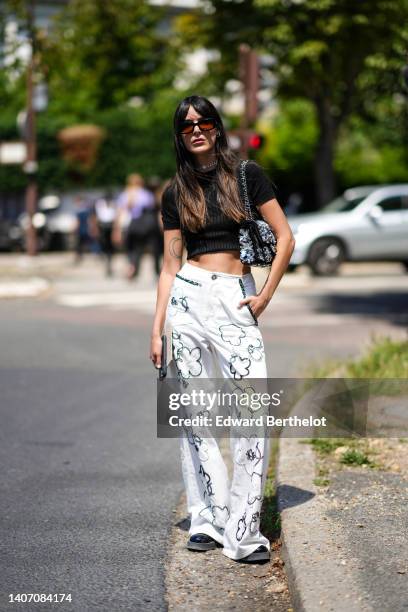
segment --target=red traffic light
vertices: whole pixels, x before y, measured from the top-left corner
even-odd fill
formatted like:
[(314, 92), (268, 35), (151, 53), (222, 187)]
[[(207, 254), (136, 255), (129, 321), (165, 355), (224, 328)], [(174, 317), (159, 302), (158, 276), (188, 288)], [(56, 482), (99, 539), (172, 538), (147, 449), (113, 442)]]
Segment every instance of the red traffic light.
[(256, 133), (253, 133), (249, 135), (248, 144), (249, 148), (254, 149), (260, 149), (262, 146), (264, 142), (264, 136), (260, 134)]

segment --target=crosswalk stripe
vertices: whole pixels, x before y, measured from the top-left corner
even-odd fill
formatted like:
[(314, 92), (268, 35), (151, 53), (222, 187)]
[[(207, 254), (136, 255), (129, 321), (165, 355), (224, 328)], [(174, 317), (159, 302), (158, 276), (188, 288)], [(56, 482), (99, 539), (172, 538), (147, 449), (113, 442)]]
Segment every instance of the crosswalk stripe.
[(68, 294), (58, 296), (54, 299), (59, 304), (76, 308), (80, 308), (92, 306), (128, 305), (135, 305), (149, 303), (154, 304), (156, 299), (156, 292), (150, 291), (137, 291), (139, 292), (115, 293), (106, 293)]

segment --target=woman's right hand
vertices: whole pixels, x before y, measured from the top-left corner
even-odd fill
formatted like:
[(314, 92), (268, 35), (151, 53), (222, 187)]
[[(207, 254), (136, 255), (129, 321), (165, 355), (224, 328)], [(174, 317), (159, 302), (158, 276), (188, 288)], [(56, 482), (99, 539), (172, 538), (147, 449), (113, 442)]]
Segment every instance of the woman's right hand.
[(161, 336), (157, 334), (152, 334), (151, 338), (150, 353), (150, 358), (156, 369), (161, 368), (161, 363), (162, 343)]

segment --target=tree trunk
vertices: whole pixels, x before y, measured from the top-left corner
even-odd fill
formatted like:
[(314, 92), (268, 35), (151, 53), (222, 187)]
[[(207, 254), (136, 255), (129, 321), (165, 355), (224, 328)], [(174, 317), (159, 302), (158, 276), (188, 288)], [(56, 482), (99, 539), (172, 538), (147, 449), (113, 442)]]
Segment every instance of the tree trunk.
[(320, 208), (332, 200), (336, 195), (336, 188), (333, 164), (335, 142), (337, 131), (334, 119), (331, 114), (329, 100), (323, 97), (315, 100), (319, 130), (319, 137), (315, 153), (314, 169), (317, 199), (317, 205)]

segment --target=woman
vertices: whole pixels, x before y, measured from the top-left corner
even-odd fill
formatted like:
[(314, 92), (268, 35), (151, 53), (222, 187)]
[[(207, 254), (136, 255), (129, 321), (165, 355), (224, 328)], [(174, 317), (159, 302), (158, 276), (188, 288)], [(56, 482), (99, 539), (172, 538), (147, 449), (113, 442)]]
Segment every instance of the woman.
[(149, 241), (156, 227), (154, 195), (149, 190), (145, 188), (143, 177), (139, 174), (132, 174), (128, 176), (126, 189), (119, 195), (117, 202), (119, 212), (114, 231), (114, 239), (115, 243), (120, 243), (121, 237), (121, 228), (126, 227), (125, 234), (125, 243), (129, 264), (127, 277), (130, 281), (138, 275), (142, 256)]
[[(164, 234), (164, 260), (158, 286), (157, 304), (152, 332), (150, 357), (156, 368), (160, 367), (162, 342), (161, 335), (165, 322), (171, 326), (173, 360), (170, 364), (181, 383), (192, 377), (214, 377), (215, 367), (219, 368), (225, 378), (240, 380), (246, 377), (267, 378), (265, 356), (258, 320), (270, 301), (288, 265), (294, 246), (293, 235), (277, 200), (272, 184), (255, 162), (249, 162), (246, 169), (249, 196), (253, 204), (273, 229), (277, 239), (277, 252), (266, 281), (261, 291), (257, 294), (250, 268), (240, 262), (238, 236), (240, 224), (245, 217), (237, 180), (239, 161), (229, 147), (221, 118), (211, 102), (201, 96), (189, 96), (177, 106), (174, 118), (174, 138), (178, 171), (161, 199)], [(204, 551), (222, 545), (224, 554), (232, 560), (248, 562), (264, 562), (270, 559), (270, 543), (259, 531), (260, 513), (268, 463), (268, 439), (230, 438), (235, 471), (229, 490), (227, 471), (217, 444), (213, 438), (195, 438), (184, 434), (180, 436), (182, 468), (191, 522), (187, 547), (191, 550)], [(180, 268), (184, 244), (187, 250), (187, 262)], [(254, 458), (253, 465), (241, 459)]]

